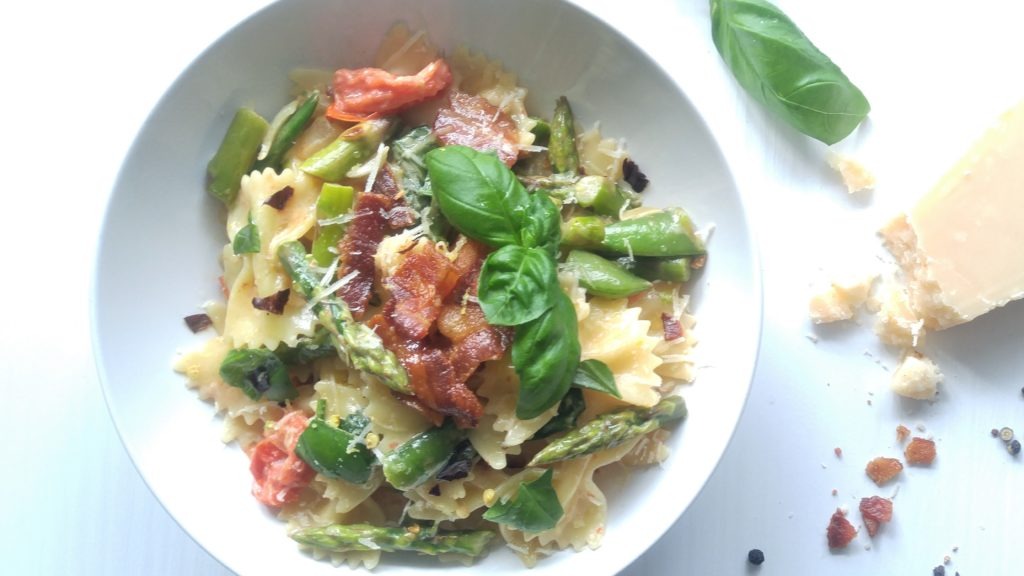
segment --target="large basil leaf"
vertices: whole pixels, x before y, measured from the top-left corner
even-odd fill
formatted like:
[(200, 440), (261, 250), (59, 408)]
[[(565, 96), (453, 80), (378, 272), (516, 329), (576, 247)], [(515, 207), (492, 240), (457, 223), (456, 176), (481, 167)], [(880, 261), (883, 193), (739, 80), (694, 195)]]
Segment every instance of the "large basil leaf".
[(750, 95), (798, 130), (827, 144), (838, 142), (855, 129), (870, 111), (870, 104), (862, 93), (827, 56), (820, 51), (780, 9), (765, 0), (710, 0), (713, 40), (724, 61), (728, 64), (737, 80)]
[(485, 261), (480, 272), (478, 288), (478, 299), (488, 321), (492, 325), (514, 326), (535, 319), (552, 307), (555, 297), (559, 294), (556, 265), (552, 257), (540, 248), (526, 248), (516, 245), (508, 245), (490, 254)]
[(560, 291), (555, 294), (553, 307), (536, 319), (516, 327), (512, 348), (512, 359), (514, 368), (520, 379), (520, 387), (515, 416), (524, 420), (536, 417), (551, 407), (559, 403), (570, 387), (580, 361), (580, 345), (578, 334), (577, 318), (572, 303), (566, 295)]
[(549, 468), (535, 480), (520, 484), (515, 497), (496, 503), (483, 514), (483, 519), (506, 525), (512, 528), (526, 532), (540, 532), (555, 527), (564, 513), (552, 484), (553, 470)]
[(571, 388), (562, 399), (560, 402), (557, 414), (540, 429), (534, 435), (531, 439), (539, 439), (570, 430), (575, 427), (578, 418), (586, 408), (585, 400), (581, 388)]
[(292, 383), (287, 369), (284, 364), (273, 352), (265, 348), (251, 349), (241, 348), (229, 351), (222, 362), (219, 371), (221, 377), (227, 384), (240, 388), (250, 399), (257, 400), (263, 398), (273, 401), (281, 401), (293, 398), (298, 394)]
[(521, 239), (520, 230), (529, 202), (529, 195), (513, 173), (493, 153), (482, 153), (463, 146), (449, 146), (430, 151), (425, 158), (434, 196), (437, 200), (443, 214), (452, 225), (465, 235), (495, 247), (519, 244)]
[(585, 388), (608, 394), (621, 399), (621, 395), (615, 382), (613, 373), (605, 363), (599, 360), (593, 359), (589, 359), (581, 362), (573, 378), (573, 385), (581, 388)]

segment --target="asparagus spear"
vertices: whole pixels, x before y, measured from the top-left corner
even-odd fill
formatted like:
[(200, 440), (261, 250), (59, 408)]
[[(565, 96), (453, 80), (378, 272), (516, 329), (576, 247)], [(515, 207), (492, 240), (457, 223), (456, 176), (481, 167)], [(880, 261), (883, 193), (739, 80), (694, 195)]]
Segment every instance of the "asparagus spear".
[(664, 281), (681, 283), (689, 281), (691, 274), (691, 265), (690, 258), (672, 258), (666, 259), (641, 257), (632, 259), (626, 258), (621, 258), (616, 261), (629, 271), (644, 279), (652, 281)]
[(312, 308), (322, 326), (328, 330), (340, 356), (358, 370), (374, 375), (390, 388), (401, 393), (410, 394), (411, 390), (406, 372), (394, 354), (384, 347), (379, 337), (372, 329), (354, 320), (346, 304), (338, 299), (324, 299), (322, 293), (324, 289), (310, 271), (305, 249), (299, 241), (283, 243), (278, 250), (278, 257), (294, 284), (309, 301), (318, 301)]
[(686, 417), (686, 408), (683, 399), (677, 396), (673, 396), (664, 399), (651, 409), (643, 409), (631, 407), (601, 415), (579, 428), (571, 431), (561, 438), (553, 441), (535, 455), (528, 466), (539, 466), (580, 457), (605, 449), (612, 448), (632, 439), (653, 431), (672, 421), (679, 420)]
[(610, 298), (618, 298), (625, 297), (650, 288), (651, 283), (631, 273), (618, 264), (591, 253), (579, 250), (571, 250), (567, 258), (566, 263), (569, 269), (576, 273), (581, 286), (594, 296)]
[(576, 145), (576, 135), (572, 110), (566, 97), (562, 96), (557, 100), (555, 111), (550, 124), (550, 132), (548, 148), (549, 156), (554, 172), (576, 174), (579, 169), (579, 160)]
[(303, 103), (289, 116), (274, 135), (267, 153), (265, 157), (256, 163), (255, 169), (260, 170), (269, 167), (276, 171), (280, 171), (285, 154), (290, 150), (299, 136), (312, 119), (319, 102), (319, 91), (313, 91), (308, 95)]
[(456, 428), (451, 422), (447, 422), (444, 426), (428, 430), (415, 436), (380, 458), (386, 481), (399, 490), (409, 490), (431, 479), (446, 465), (458, 444), (465, 438), (466, 432)]
[(561, 228), (562, 236), (561, 243), (563, 247), (573, 248), (594, 249), (600, 248), (604, 242), (606, 222), (598, 216), (577, 216), (569, 219), (562, 224)]
[(602, 250), (616, 254), (634, 256), (670, 257), (693, 256), (707, 254), (702, 240), (696, 236), (692, 222), (687, 214), (680, 209), (670, 209), (607, 225), (604, 230), (604, 238), (601, 244)]
[(241, 177), (249, 172), (253, 165), (268, 127), (267, 121), (249, 108), (240, 108), (236, 113), (215, 155), (207, 165), (208, 184), (206, 189), (214, 196), (230, 206), (239, 190)]
[(583, 176), (570, 188), (565, 188), (555, 191), (552, 195), (559, 197), (559, 192), (563, 193), (566, 199), (571, 198), (580, 206), (591, 209), (599, 215), (617, 217), (622, 209), (631, 201), (625, 190), (616, 186), (614, 182), (603, 176)]
[(292, 539), (302, 544), (333, 552), (381, 550), (386, 552), (401, 551), (413, 551), (424, 555), (459, 554), (471, 557), (476, 557), (482, 554), (495, 533), (487, 530), (458, 530), (434, 532), (406, 527), (383, 527), (364, 524), (342, 525), (336, 524), (323, 527), (304, 529), (291, 534)]
[(346, 130), (336, 140), (319, 151), (305, 161), (300, 167), (302, 171), (327, 181), (338, 181), (344, 178), (350, 169), (360, 162), (369, 158), (383, 139), (389, 134), (394, 124), (389, 118), (362, 122)]
[[(352, 209), (356, 193), (352, 187), (326, 182), (322, 186), (317, 202), (316, 210), (318, 219), (324, 220), (338, 217)], [(329, 266), (335, 257), (338, 244), (344, 234), (345, 228), (344, 224), (319, 225), (318, 234), (313, 243), (311, 251), (314, 259), (320, 266)]]

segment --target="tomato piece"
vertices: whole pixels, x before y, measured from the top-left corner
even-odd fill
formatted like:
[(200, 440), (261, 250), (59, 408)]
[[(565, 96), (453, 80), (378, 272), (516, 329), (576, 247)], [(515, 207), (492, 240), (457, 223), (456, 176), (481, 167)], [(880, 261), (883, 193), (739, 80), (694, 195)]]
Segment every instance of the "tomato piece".
[(328, 117), (345, 121), (361, 121), (398, 112), (419, 102), (435, 96), (448, 87), (452, 80), (451, 70), (443, 59), (436, 59), (415, 75), (397, 76), (378, 68), (340, 69), (335, 72), (333, 83), (334, 102), (327, 112)]
[(482, 97), (458, 92), (454, 92), (450, 95), (448, 104), (439, 110), (434, 125), (435, 134), (444, 145), (463, 145), (479, 151), (495, 151), (502, 162), (511, 167), (518, 159), (518, 128), (514, 121), (505, 113)]
[(254, 478), (252, 490), (253, 496), (262, 503), (274, 507), (295, 501), (317, 473), (293, 452), (300, 436), (308, 424), (308, 419), (301, 411), (293, 411), (279, 421), (273, 431), (254, 446), (251, 455), (250, 470)]

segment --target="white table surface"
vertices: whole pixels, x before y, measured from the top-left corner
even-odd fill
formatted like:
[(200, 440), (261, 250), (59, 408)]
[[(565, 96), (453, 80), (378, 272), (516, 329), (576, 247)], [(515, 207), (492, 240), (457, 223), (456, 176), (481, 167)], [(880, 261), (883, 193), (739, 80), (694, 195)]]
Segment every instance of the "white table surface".
[[(586, 2), (587, 6), (631, 35), (683, 84), (739, 167), (763, 258), (765, 315), (762, 350), (748, 405), (730, 448), (700, 497), (667, 534), (625, 572), (629, 574), (929, 574), (947, 553), (963, 576), (1023, 574), (1017, 552), (1024, 534), (1024, 459), (1012, 459), (987, 430), (1009, 424), (1024, 433), (1021, 360), (1023, 306), (1019, 304), (931, 339), (925, 347), (948, 375), (938, 402), (922, 403), (897, 399), (886, 387), (898, 353), (882, 348), (870, 333), (870, 320), (815, 331), (806, 318), (808, 286), (825, 268), (875, 264), (877, 225), (938, 179), (988, 122), (1024, 95), (1022, 12), (1017, 1), (778, 0), (790, 16), (867, 94), (874, 108), (866, 125), (836, 149), (856, 154), (880, 179), (877, 191), (850, 198), (825, 161), (826, 148), (768, 117), (739, 90), (712, 46), (704, 0), (641, 2)], [(89, 341), (88, 286), (101, 213), (120, 161), (147, 112), (178, 73), (219, 34), (265, 4), (268, 0), (186, 1), (162, 4), (97, 0), (83, 3), (4, 3), (2, 116), (0, 142), (5, 163), (0, 233), (8, 258), (0, 289), (5, 328), (0, 334), (0, 383), (7, 412), (2, 420), (0, 574), (225, 574), (229, 572), (184, 534), (145, 487), (118, 440), (95, 375)], [(864, 462), (877, 455), (900, 455), (893, 433), (896, 424), (921, 425), (937, 440), (939, 456), (933, 468), (905, 470), (895, 502), (895, 519), (870, 544), (864, 531), (845, 552), (834, 554), (825, 546), (824, 529), (837, 504), (855, 509), (860, 496), (893, 494), (894, 486), (876, 489), (863, 474)], [(765, 551), (768, 561), (757, 571), (746, 566), (746, 551), (755, 546)]]

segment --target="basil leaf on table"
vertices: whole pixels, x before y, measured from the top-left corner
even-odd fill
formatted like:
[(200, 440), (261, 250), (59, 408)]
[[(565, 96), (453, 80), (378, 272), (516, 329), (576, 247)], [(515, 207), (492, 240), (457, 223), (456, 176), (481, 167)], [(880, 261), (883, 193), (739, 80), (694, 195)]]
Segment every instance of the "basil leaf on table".
[(621, 399), (621, 395), (617, 388), (612, 371), (604, 362), (594, 359), (581, 361), (573, 379), (573, 385), (581, 388), (585, 388), (608, 394)]
[(780, 9), (765, 0), (710, 0), (713, 42), (735, 77), (748, 94), (798, 130), (827, 144), (838, 142), (851, 133), (869, 113), (870, 105), (865, 96), (826, 55), (822, 53)]
[(508, 245), (490, 254), (481, 268), (478, 286), (478, 299), (488, 321), (492, 325), (514, 326), (535, 319), (553, 306), (558, 289), (556, 264), (551, 256), (539, 248), (526, 248), (516, 245)]
[(515, 497), (496, 503), (483, 514), (483, 518), (525, 532), (539, 532), (553, 528), (565, 513), (552, 484), (553, 472), (550, 468), (534, 480), (520, 484)]
[(536, 417), (551, 407), (559, 403), (570, 387), (580, 361), (580, 347), (576, 314), (572, 303), (564, 293), (559, 291), (555, 294), (553, 307), (536, 319), (516, 327), (511, 350), (513, 367), (521, 380), (515, 416), (524, 420)]
[(286, 365), (272, 352), (264, 348), (254, 349), (239, 348), (229, 351), (220, 365), (219, 372), (225, 383), (241, 389), (250, 399), (257, 400), (262, 397), (271, 401), (281, 401), (297, 397), (298, 393), (292, 383)]
[(529, 195), (513, 173), (494, 154), (479, 152), (465, 146), (450, 146), (429, 151), (425, 158), (433, 192), (443, 214), (454, 227), (467, 236), (494, 247), (520, 243), (521, 238), (520, 231), (529, 201)]

